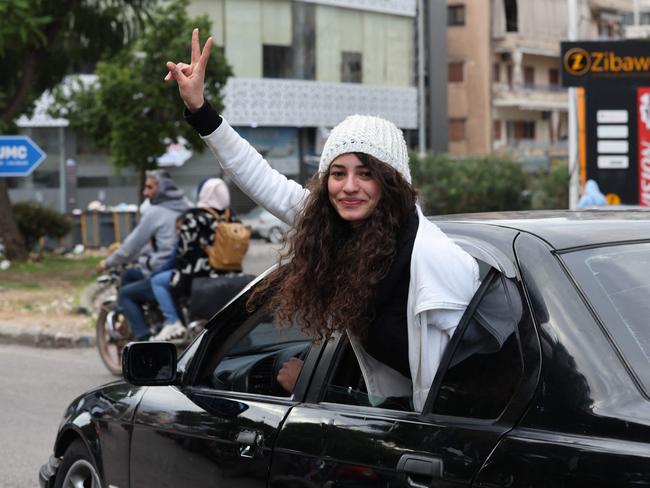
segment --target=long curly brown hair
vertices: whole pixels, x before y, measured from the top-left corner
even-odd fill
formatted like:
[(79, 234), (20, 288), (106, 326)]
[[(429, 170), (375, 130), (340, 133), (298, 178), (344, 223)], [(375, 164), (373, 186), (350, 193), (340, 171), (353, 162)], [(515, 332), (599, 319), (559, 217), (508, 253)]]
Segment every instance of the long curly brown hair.
[(355, 153), (381, 187), (381, 197), (375, 209), (362, 224), (354, 227), (341, 218), (329, 200), (328, 185), (328, 174), (315, 175), (307, 186), (310, 190), (304, 210), (297, 220), (294, 231), (290, 236), (280, 259), (284, 265), (275, 270), (256, 290), (248, 302), (250, 308), (257, 308), (263, 297), (272, 296), (266, 305), (280, 325), (297, 324), (318, 341), (327, 340), (334, 331), (346, 329), (361, 338), (365, 338), (368, 326), (374, 317), (372, 303), (378, 285), (388, 272), (395, 255), (398, 231), (415, 207), (417, 192), (395, 169), (373, 157), (362, 153)]

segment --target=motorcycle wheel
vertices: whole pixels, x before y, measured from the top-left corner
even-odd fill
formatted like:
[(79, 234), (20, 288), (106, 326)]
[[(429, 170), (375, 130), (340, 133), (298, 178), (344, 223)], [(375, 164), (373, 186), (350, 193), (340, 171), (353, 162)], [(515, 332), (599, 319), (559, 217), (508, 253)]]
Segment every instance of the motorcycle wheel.
[(129, 338), (117, 339), (111, 336), (107, 327), (107, 320), (109, 312), (111, 312), (111, 307), (108, 305), (102, 305), (99, 312), (96, 323), (96, 345), (101, 359), (108, 370), (114, 375), (121, 376), (122, 372), (121, 363), (122, 365), (122, 351), (124, 347), (130, 340)]

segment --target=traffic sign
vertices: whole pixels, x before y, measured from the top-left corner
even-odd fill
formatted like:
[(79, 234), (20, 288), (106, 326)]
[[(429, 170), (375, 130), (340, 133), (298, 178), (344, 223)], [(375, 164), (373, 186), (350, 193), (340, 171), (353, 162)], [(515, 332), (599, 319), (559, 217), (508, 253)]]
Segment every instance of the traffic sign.
[(0, 136), (0, 177), (15, 177), (28, 176), (31, 172), (35, 170), (46, 157), (46, 153), (27, 136), (16, 135), (10, 136)]

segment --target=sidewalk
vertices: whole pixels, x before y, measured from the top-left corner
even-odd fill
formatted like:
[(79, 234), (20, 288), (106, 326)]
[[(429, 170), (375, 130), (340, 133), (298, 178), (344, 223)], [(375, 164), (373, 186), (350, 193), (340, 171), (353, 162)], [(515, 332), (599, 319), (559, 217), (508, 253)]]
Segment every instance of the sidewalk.
[(28, 346), (50, 348), (91, 347), (95, 347), (95, 337), (93, 333), (81, 332), (69, 332), (59, 331), (37, 326), (26, 327), (10, 323), (6, 321), (0, 321), (0, 344), (19, 344)]
[[(83, 327), (58, 326), (62, 320), (49, 320), (47, 324), (39, 323), (24, 325), (24, 317), (22, 321), (0, 320), (0, 344), (17, 344), (35, 347), (54, 348), (95, 347), (95, 329), (89, 330), (87, 326)], [(272, 245), (260, 240), (252, 240), (250, 248), (244, 261), (244, 271), (256, 275), (260, 273), (276, 262), (278, 245)]]

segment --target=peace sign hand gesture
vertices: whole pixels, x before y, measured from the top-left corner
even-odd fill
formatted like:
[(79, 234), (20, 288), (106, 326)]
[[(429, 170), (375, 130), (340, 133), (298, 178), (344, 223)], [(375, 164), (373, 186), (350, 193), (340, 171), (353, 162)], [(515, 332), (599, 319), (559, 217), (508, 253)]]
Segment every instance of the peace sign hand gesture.
[(191, 64), (167, 62), (166, 66), (170, 72), (164, 78), (165, 81), (176, 80), (179, 88), (180, 95), (189, 111), (194, 112), (198, 110), (204, 103), (204, 82), (206, 66), (209, 58), (212, 41), (212, 37), (208, 38), (201, 52), (199, 45), (199, 31), (196, 27), (192, 33), (191, 58)]

